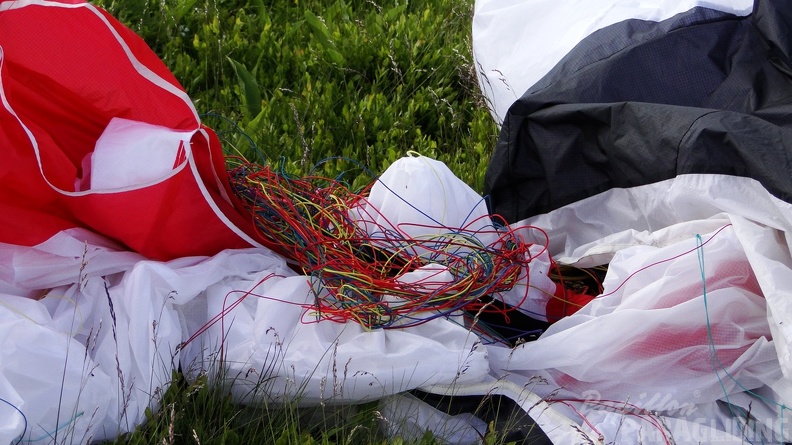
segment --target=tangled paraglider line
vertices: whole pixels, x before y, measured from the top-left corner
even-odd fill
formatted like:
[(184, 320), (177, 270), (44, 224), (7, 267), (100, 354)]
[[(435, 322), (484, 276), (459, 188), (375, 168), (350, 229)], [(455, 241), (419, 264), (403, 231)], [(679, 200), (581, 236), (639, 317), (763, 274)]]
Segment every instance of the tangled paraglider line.
[[(252, 216), (259, 235), (268, 247), (285, 257), (298, 271), (310, 277), (316, 302), (311, 309), (317, 320), (354, 321), (367, 328), (402, 328), (417, 325), (462, 309), (474, 311), (483, 307), (480, 297), (509, 290), (525, 277), (532, 258), (529, 246), (517, 232), (495, 215), (482, 226), (481, 221), (473, 221), (464, 227), (429, 227), (413, 224), (413, 228), (425, 228), (428, 236), (410, 237), (404, 224), (392, 224), (366, 200), (372, 184), (355, 193), (341, 181), (315, 176), (295, 178), (273, 169), (237, 158), (229, 158), (229, 179), (234, 192)], [(485, 235), (494, 242), (484, 243), (481, 239)]]

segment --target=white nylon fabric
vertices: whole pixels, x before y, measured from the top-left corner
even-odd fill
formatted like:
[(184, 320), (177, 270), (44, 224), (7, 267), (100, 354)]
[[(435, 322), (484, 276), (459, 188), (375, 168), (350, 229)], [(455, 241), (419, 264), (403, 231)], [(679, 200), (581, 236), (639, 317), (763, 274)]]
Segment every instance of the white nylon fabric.
[[(461, 243), (469, 244), (469, 240), (462, 238), (467, 235), (475, 234), (477, 239), (485, 246), (494, 243), (498, 237), (489, 219), (486, 204), (482, 197), (465, 184), (458, 180), (446, 165), (439, 161), (423, 156), (407, 156), (397, 160), (386, 170), (374, 184), (365, 204), (353, 208), (350, 213), (359, 226), (374, 239), (387, 239), (396, 236), (406, 239), (414, 239), (425, 242), (431, 246), (434, 240), (446, 241), (453, 237), (459, 238)], [(414, 245), (408, 254), (428, 259), (430, 253), (421, 245)], [(454, 254), (464, 255), (469, 249), (459, 248)], [(383, 247), (393, 249), (399, 245), (390, 246), (383, 240)]]
[[(550, 238), (550, 256), (559, 263), (587, 267), (609, 264), (603, 294), (573, 315), (557, 322), (536, 341), (511, 349), (489, 346), (492, 377), (525, 386), (577, 422), (582, 430), (608, 444), (783, 443), (791, 438), (789, 407), (792, 401), (792, 331), (788, 321), (792, 314), (792, 206), (771, 196), (759, 183), (751, 179), (713, 175), (683, 175), (667, 181), (639, 187), (612, 190), (515, 224), (542, 227)], [(513, 102), (539, 81), (585, 36), (624, 19), (662, 20), (700, 5), (744, 17), (754, 9), (752, 0), (680, 1), (640, 1), (624, 0), (553, 2), (542, 0), (476, 0), (472, 32), (479, 84), (497, 123), (501, 124)]]
[[(439, 443), (453, 445), (467, 445), (478, 444), (487, 431), (487, 426), (485, 422), (470, 413), (461, 413), (457, 415), (450, 415), (436, 409), (417, 398), (408, 394), (390, 396), (382, 400), (379, 405), (383, 420), (383, 428), (390, 436), (398, 436), (411, 443), (419, 443), (429, 425), (439, 438)], [(396, 419), (391, 422), (387, 419)]]
[[(439, 318), (409, 329), (368, 331), (356, 323), (319, 322), (312, 309), (316, 296), (309, 278), (293, 272), (283, 259), (265, 248), (223, 251), (211, 257), (186, 257), (167, 262), (150, 261), (83, 229), (63, 232), (35, 247), (0, 244), (0, 443), (12, 443), (22, 435), (29, 441), (57, 439), (57, 443), (73, 443), (114, 438), (142, 423), (146, 407), (157, 408), (159, 400), (170, 384), (172, 370), (180, 366), (190, 377), (206, 372), (227, 385), (239, 402), (284, 402), (308, 405), (358, 402), (378, 399), (424, 385), (472, 383), (487, 375), (486, 347), (458, 320)], [(447, 177), (444, 184), (452, 195), (464, 183)], [(447, 219), (448, 225), (464, 225), (463, 220)]]
[[(693, 175), (629, 190), (614, 190), (514, 225), (527, 241), (536, 234), (526, 226), (544, 227), (551, 239), (550, 254), (560, 262), (585, 266), (609, 264), (602, 295), (579, 311), (555, 324), (537, 340), (512, 348), (484, 344), (458, 320), (440, 318), (406, 329), (367, 331), (356, 323), (318, 322), (311, 308), (315, 297), (310, 279), (291, 270), (282, 258), (263, 248), (223, 251), (211, 257), (189, 257), (166, 262), (149, 261), (83, 229), (64, 232), (34, 248), (3, 244), (0, 253), (0, 443), (57, 438), (59, 442), (109, 439), (142, 423), (146, 407), (156, 408), (171, 379), (171, 370), (179, 366), (191, 377), (205, 372), (227, 385), (235, 399), (245, 403), (294, 401), (304, 405), (351, 403), (382, 398), (414, 388), (447, 387), (461, 394), (474, 394), (482, 382), (513, 385), (560, 414), (542, 418), (541, 426), (558, 437), (573, 437), (577, 431), (622, 443), (663, 443), (671, 433), (676, 444), (761, 437), (764, 443), (776, 443), (788, 436), (789, 413), (780, 407), (792, 401), (790, 352), (792, 284), (792, 207), (770, 196), (757, 182), (745, 178)], [(404, 211), (393, 204), (377, 210), (392, 222)], [(429, 267), (406, 274), (401, 280), (421, 280), (421, 275), (438, 273)], [(747, 431), (740, 423), (740, 414), (750, 410), (755, 419)], [(614, 402), (646, 411), (640, 416), (613, 407)], [(395, 414), (415, 411), (400, 398)], [(444, 185), (451, 195), (459, 183), (451, 176)], [(422, 407), (422, 417), (449, 420)], [(429, 421), (441, 435), (445, 421)], [(415, 432), (416, 424), (407, 422), (405, 432)], [(547, 269), (531, 268), (530, 274), (547, 273)]]
[[(425, 384), (474, 380), (488, 372), (484, 349), (466, 329), (442, 318), (417, 329), (367, 332), (357, 324), (307, 323), (306, 311), (295, 304), (310, 304), (313, 297), (307, 279), (292, 272), (282, 259), (263, 249), (224, 251), (212, 257), (184, 258), (165, 263), (146, 260), (128, 252), (113, 250), (95, 235), (79, 231), (63, 232), (36, 249), (3, 244), (2, 287), (0, 298), (0, 383), (1, 399), (0, 443), (11, 443), (24, 431), (26, 440), (58, 436), (65, 443), (114, 438), (142, 423), (146, 406), (156, 407), (159, 398), (169, 385), (172, 369), (180, 365), (190, 373), (207, 372), (218, 374), (218, 353), (223, 345), (225, 377), (240, 401), (295, 400), (308, 404), (348, 402), (379, 398)], [(226, 310), (223, 322), (214, 325), (179, 352), (177, 347), (211, 319)], [(239, 305), (228, 311), (248, 291), (254, 291)], [(71, 283), (65, 284), (67, 270), (71, 270)], [(276, 377), (264, 387), (262, 378)]]
[[(90, 155), (89, 165), (90, 179), (87, 189), (100, 190), (140, 186), (149, 183), (163, 180), (185, 161), (190, 147), (190, 140), (195, 131), (176, 131), (163, 127), (121, 118), (113, 118), (97, 141), (94, 151)], [(181, 149), (182, 162), (177, 161)]]
[[(663, 443), (672, 436), (675, 443), (711, 443), (716, 440), (742, 440), (748, 443), (779, 443), (790, 438), (788, 405), (792, 402), (789, 319), (792, 315), (792, 258), (789, 234), (792, 229), (792, 207), (770, 195), (755, 180), (718, 175), (691, 175), (628, 190), (613, 190), (520, 223), (545, 227), (551, 239), (551, 255), (562, 263), (586, 266), (609, 264), (602, 294), (576, 313), (556, 323), (537, 340), (512, 349), (490, 346), (489, 357), (494, 376), (518, 383), (532, 382), (529, 390), (559, 401), (552, 406), (573, 402), (579, 412), (567, 411), (581, 426), (605, 435), (606, 442), (618, 439), (618, 443)], [(637, 416), (622, 408), (634, 406), (663, 418), (667, 427), (652, 426), (651, 415)], [(644, 434), (628, 435), (637, 424), (643, 426)], [(746, 427), (743, 418), (750, 409), (753, 423)]]
[(578, 43), (596, 30), (627, 19), (637, 19), (660, 21), (697, 6), (701, 6), (742, 16), (750, 14), (753, 7), (753, 0), (569, 0), (561, 2), (553, 0), (476, 0), (472, 26), (473, 40), (473, 52), (480, 88), (488, 100), (489, 107), (497, 123), (501, 124), (510, 106), (547, 73)]
[[(444, 163), (424, 156), (414, 155), (397, 159), (374, 183), (366, 203), (353, 208), (349, 214), (372, 239), (381, 240), (378, 245), (386, 250), (397, 251), (404, 248), (402, 244), (391, 240), (409, 239), (422, 242), (410, 246), (407, 253), (425, 260), (446, 261), (452, 256), (465, 257), (474, 249), (488, 248), (496, 250), (502, 248), (499, 240), (505, 233), (503, 229), (495, 227), (487, 209), (484, 199), (469, 186), (456, 177)], [(511, 289), (497, 294), (499, 299), (513, 306), (518, 307), (537, 318), (546, 321), (546, 306), (557, 287), (548, 276), (551, 260), (545, 248), (548, 240), (533, 228), (517, 226), (515, 230), (524, 243), (529, 244), (530, 264)], [(428, 276), (437, 285), (444, 284), (443, 277), (450, 281), (450, 274), (441, 274), (435, 264), (400, 276), (403, 282), (414, 282)], [(433, 252), (434, 248), (446, 251), (442, 253)], [(447, 242), (456, 247), (443, 247)]]

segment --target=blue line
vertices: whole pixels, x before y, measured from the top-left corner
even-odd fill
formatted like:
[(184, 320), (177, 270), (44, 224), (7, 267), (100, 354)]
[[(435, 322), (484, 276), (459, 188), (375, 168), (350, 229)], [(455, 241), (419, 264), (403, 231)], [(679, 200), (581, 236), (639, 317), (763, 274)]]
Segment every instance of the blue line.
[(27, 419), (23, 411), (16, 406), (4, 399), (0, 397), (0, 402), (4, 403), (8, 405), (19, 413), (23, 419), (24, 423), (23, 431), (16, 442), (17, 445), (22, 441), (26, 433), (28, 424)]
[(75, 421), (85, 413), (81, 412), (75, 414), (71, 419), (58, 426), (54, 431), (50, 432), (45, 432), (45, 434), (39, 437), (34, 439), (32, 438), (27, 441), (30, 442), (37, 442), (42, 440), (49, 439), (53, 438), (55, 434), (59, 432)]
[[(784, 430), (784, 423), (783, 425), (784, 411), (788, 408), (784, 405), (755, 393), (748, 389), (727, 371), (725, 367), (718, 357), (712, 333), (708, 307), (708, 297), (706, 287), (706, 277), (704, 265), (704, 256), (702, 239), (700, 235), (696, 233), (697, 253), (701, 275), (703, 296), (709, 345), (712, 359), (712, 364), (721, 387), (723, 391), (730, 411), (735, 418), (738, 417), (734, 410), (725, 387), (718, 371), (718, 368), (736, 384), (741, 389), (746, 393), (759, 399), (767, 403), (778, 406), (781, 410), (780, 415), (780, 429), (781, 441), (783, 444)], [(748, 420), (746, 417), (746, 429), (748, 426)], [(746, 436), (744, 439), (750, 441)]]

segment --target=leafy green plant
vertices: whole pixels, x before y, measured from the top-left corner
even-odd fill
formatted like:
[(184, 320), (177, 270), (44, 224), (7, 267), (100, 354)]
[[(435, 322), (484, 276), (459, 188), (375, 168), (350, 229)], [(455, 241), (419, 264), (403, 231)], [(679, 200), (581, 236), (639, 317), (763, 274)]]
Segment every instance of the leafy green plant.
[[(464, 181), (480, 192), (483, 187), (483, 172), (497, 137), (497, 129), (478, 90), (470, 47), (472, 0), (453, 2), (442, 0), (386, 1), (361, 0), (309, 1), (217, 0), (134, 0), (122, 2), (98, 2), (140, 34), (165, 62), (187, 90), (209, 126), (227, 134), (229, 147), (244, 146), (244, 155), (257, 160), (256, 149), (268, 163), (283, 164), (289, 173), (304, 174), (318, 165), (317, 173), (335, 177), (358, 162), (377, 174), (410, 149), (443, 161)], [(357, 171), (356, 186), (371, 181), (371, 174)], [(244, 135), (230, 133), (227, 121), (233, 122)], [(350, 162), (326, 162), (337, 157), (354, 160)]]

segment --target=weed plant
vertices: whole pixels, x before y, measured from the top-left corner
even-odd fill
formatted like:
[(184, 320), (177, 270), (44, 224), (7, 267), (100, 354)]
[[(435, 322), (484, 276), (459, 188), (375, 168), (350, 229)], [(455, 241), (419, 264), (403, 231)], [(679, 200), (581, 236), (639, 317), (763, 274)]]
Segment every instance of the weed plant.
[[(290, 173), (303, 174), (318, 166), (316, 173), (335, 178), (360, 163), (377, 175), (410, 149), (445, 162), (458, 177), (479, 192), (483, 189), (483, 174), (497, 138), (497, 128), (477, 87), (470, 35), (474, 0), (112, 0), (98, 0), (101, 5), (144, 38), (151, 48), (161, 57), (193, 99), (206, 124), (224, 135), (228, 152), (239, 151), (251, 160), (281, 165)], [(371, 181), (371, 175), (358, 169), (353, 178), (346, 177), (355, 187)], [(235, 125), (245, 134), (231, 133)]]
[[(252, 161), (276, 165), (295, 175), (312, 173), (335, 178), (343, 175), (354, 189), (365, 184), (410, 150), (444, 161), (458, 177), (479, 192), (483, 189), (483, 173), (497, 138), (497, 128), (477, 87), (470, 37), (473, 0), (96, 0), (98, 4), (131, 28), (159, 55), (190, 95), (205, 123), (219, 133), (229, 154), (239, 154)], [(386, 443), (377, 427), (376, 403), (353, 407), (300, 409), (295, 406), (241, 406), (234, 404), (223, 390), (202, 378), (190, 383), (176, 370), (171, 387), (165, 394), (156, 413), (150, 412), (146, 424), (117, 442), (137, 444), (163, 443), (228, 444), (267, 443), (281, 444)], [(419, 443), (435, 443), (430, 433)]]

